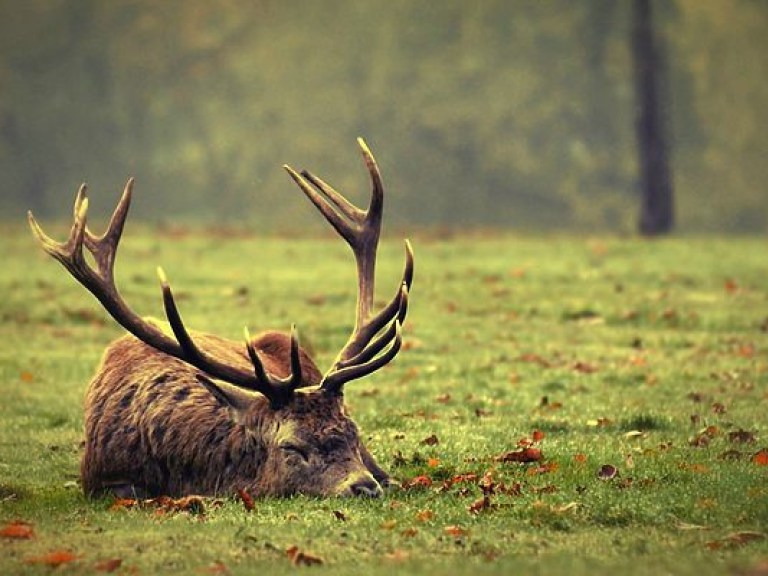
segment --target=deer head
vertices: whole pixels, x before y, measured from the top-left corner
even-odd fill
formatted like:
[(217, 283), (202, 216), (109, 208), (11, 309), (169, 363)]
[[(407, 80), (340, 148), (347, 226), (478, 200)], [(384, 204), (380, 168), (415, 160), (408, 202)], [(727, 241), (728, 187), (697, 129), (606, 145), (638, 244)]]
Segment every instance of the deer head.
[[(86, 225), (88, 201), (84, 184), (76, 194), (73, 223), (68, 240), (62, 244), (49, 238), (29, 212), (30, 227), (45, 251), (60, 262), (134, 338), (119, 340), (110, 347), (86, 397), (86, 450), (82, 465), (84, 487), (89, 494), (113, 485), (156, 493), (220, 492), (224, 489), (244, 485), (263, 495), (292, 493), (377, 495), (387, 478), (360, 441), (356, 426), (346, 413), (342, 400), (344, 384), (372, 373), (390, 362), (400, 350), (413, 272), (413, 253), (406, 239), (405, 268), (395, 296), (379, 311), (373, 311), (375, 262), (382, 220), (383, 185), (375, 159), (362, 139), (358, 140), (372, 183), (371, 203), (365, 211), (355, 206), (319, 177), (284, 166), (287, 172), (351, 248), (358, 268), (357, 310), (353, 332), (323, 377), (300, 345), (295, 325), (289, 334), (271, 332), (254, 339), (245, 327), (245, 344), (187, 330), (163, 269), (157, 268), (169, 330), (135, 313), (124, 301), (115, 284), (114, 267), (118, 247), (130, 205), (134, 181), (129, 179), (105, 233), (97, 237)], [(92, 255), (95, 266), (86, 261), (83, 247)], [(115, 449), (127, 462), (116, 464)]]

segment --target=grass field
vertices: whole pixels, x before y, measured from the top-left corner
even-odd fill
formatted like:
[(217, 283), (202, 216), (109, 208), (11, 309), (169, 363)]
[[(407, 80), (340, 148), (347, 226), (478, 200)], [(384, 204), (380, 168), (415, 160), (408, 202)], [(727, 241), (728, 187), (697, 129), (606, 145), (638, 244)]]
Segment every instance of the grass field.
[[(347, 387), (346, 399), (376, 458), (407, 487), (377, 500), (260, 499), (249, 512), (238, 499), (206, 500), (204, 512), (159, 513), (150, 509), (113, 509), (110, 500), (87, 501), (77, 485), (84, 390), (106, 344), (121, 333), (91, 297), (35, 245), (27, 229), (15, 228), (0, 233), (0, 331), (0, 530), (0, 574), (48, 573), (79, 574), (114, 571), (119, 574), (282, 574), (302, 570), (338, 574), (444, 573), (457, 574), (768, 574), (768, 260), (765, 239), (638, 239), (500, 236), (414, 237), (416, 273), (404, 350), (390, 367)], [(163, 315), (154, 267), (162, 263), (176, 291), (188, 326), (238, 339), (246, 321), (252, 330), (298, 326), (321, 367), (326, 367), (346, 338), (354, 310), (354, 267), (348, 250), (336, 239), (287, 241), (223, 233), (164, 232), (129, 225), (118, 263), (118, 281), (126, 298), (140, 314)], [(402, 265), (402, 245), (389, 239), (380, 247), (378, 299), (393, 295)], [(502, 456), (520, 449), (521, 439), (528, 439), (543, 457), (531, 463), (505, 462)], [(295, 566), (286, 550), (297, 549), (323, 562), (313, 567)]]

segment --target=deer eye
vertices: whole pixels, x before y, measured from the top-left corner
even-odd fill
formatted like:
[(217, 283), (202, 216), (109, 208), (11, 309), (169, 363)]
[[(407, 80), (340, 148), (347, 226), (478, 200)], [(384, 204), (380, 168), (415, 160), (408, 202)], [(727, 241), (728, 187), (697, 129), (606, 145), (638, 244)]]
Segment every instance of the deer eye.
[(287, 457), (297, 457), (306, 462), (310, 461), (309, 460), (309, 455), (308, 451), (306, 447), (295, 444), (290, 443), (282, 444), (281, 443), (280, 448)]
[(340, 450), (344, 449), (348, 444), (346, 439), (342, 437), (330, 437), (323, 442), (322, 448), (324, 452), (329, 453)]

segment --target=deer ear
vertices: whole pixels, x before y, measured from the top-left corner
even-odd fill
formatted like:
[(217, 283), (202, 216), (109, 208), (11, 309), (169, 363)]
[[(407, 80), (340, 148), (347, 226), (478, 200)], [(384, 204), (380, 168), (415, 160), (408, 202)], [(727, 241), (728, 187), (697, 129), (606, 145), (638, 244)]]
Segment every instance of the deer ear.
[(256, 399), (257, 395), (248, 392), (238, 387), (222, 382), (215, 382), (205, 375), (198, 373), (196, 376), (197, 380), (220, 402), (228, 407), (233, 420), (237, 423), (242, 423), (243, 417), (248, 409)]

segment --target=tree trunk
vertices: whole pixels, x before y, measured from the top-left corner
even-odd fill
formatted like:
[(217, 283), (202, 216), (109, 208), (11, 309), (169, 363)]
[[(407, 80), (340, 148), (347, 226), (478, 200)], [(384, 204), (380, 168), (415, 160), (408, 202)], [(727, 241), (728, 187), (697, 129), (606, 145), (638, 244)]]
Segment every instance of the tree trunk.
[(642, 196), (639, 229), (642, 235), (650, 236), (667, 233), (672, 229), (674, 218), (673, 195), (668, 155), (668, 145), (664, 123), (662, 91), (663, 58), (660, 44), (655, 37), (651, 9), (651, 0), (634, 0), (634, 19), (632, 45), (638, 116), (636, 122), (636, 132), (638, 144), (641, 192)]

